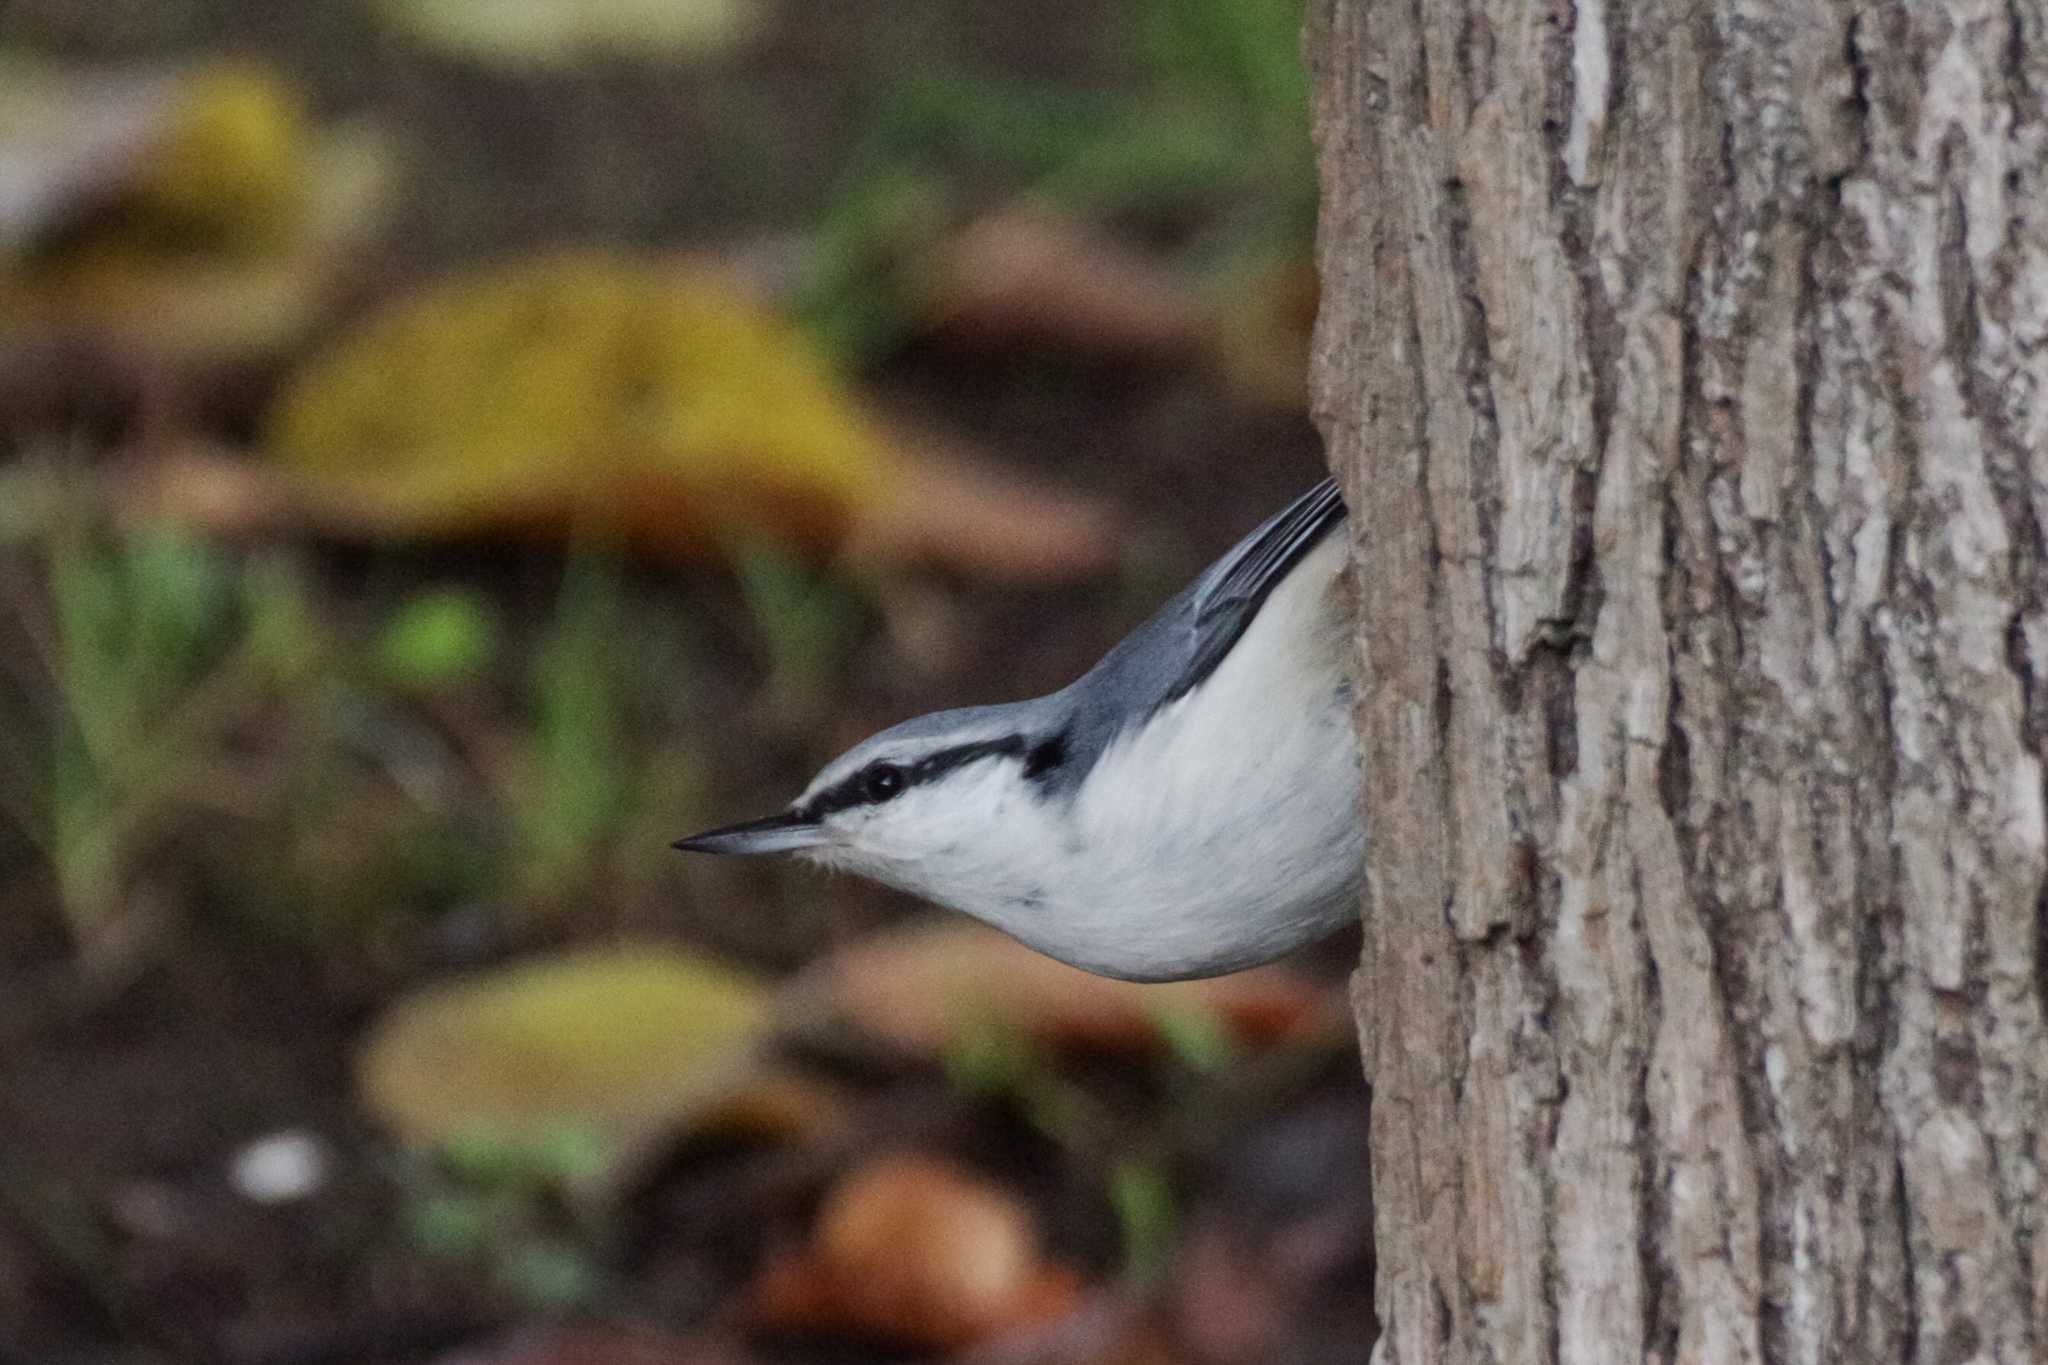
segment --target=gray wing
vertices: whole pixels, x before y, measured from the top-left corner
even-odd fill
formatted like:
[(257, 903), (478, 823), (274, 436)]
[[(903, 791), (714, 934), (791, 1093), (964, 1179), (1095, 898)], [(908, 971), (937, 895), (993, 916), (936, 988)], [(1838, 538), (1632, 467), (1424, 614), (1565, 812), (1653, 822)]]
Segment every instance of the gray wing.
[(1061, 760), (1044, 771), (1041, 779), (1050, 790), (1072, 792), (1120, 731), (1189, 692), (1213, 672), (1250, 624), (1273, 588), (1346, 514), (1334, 482), (1326, 479), (1259, 527), (1105, 656), (1087, 676), (1063, 691), (1034, 704), (1034, 735), (1056, 738)]
[(1346, 512), (1334, 480), (1325, 479), (1250, 534), (1197, 580), (1190, 603), (1192, 647), (1183, 668), (1161, 701), (1171, 701), (1191, 690), (1210, 674), (1244, 632), (1271, 591), (1329, 530), (1343, 521)]

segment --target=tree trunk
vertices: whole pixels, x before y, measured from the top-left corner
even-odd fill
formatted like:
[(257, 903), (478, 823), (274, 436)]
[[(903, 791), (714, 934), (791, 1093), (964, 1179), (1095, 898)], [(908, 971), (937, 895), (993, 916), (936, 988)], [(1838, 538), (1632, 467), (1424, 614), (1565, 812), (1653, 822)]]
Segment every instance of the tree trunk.
[(1817, 0), (1311, 0), (1324, 195), (1317, 411), (1354, 515), (1370, 873), (1356, 1005), (1373, 1106), (1384, 1361), (1997, 1363), (2048, 1361), (2048, 921), (2042, 751), (2048, 703), (2048, 0), (1861, 6)]

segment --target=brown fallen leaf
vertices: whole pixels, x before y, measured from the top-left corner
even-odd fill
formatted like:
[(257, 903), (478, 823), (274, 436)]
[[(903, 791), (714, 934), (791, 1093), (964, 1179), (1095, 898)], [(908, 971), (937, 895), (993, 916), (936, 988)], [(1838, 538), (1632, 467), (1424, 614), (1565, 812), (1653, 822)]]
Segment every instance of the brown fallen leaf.
[[(906, 452), (900, 458), (901, 486), (886, 493), (851, 523), (839, 546), (838, 559), (854, 567), (926, 566), (1010, 582), (1065, 582), (1105, 571), (1114, 563), (1115, 517), (1100, 503), (972, 463), (953, 463), (936, 454)], [(349, 489), (323, 486), (247, 454), (200, 442), (182, 442), (118, 463), (106, 491), (114, 513), (131, 524), (171, 523), (196, 532), (242, 540), (310, 534), (356, 543), (381, 543), (395, 537), (382, 502)], [(634, 512), (629, 546), (655, 562), (689, 561), (715, 548), (701, 539), (676, 540), (654, 512), (668, 501), (650, 492)], [(553, 541), (570, 533), (567, 524), (553, 524), (541, 509), (506, 506), (501, 530)]]
[(1002, 469), (964, 448), (960, 441), (903, 413), (890, 413), (879, 420), (895, 454), (892, 477), (886, 487), (861, 510), (840, 550), (847, 563), (926, 564), (972, 571), (993, 579), (1017, 582), (1069, 582), (1112, 569), (1118, 542), (1115, 516), (1099, 502)]
[(992, 1022), (1054, 1047), (1124, 1053), (1146, 1053), (1164, 1046), (1161, 1018), (1179, 1009), (1209, 1012), (1241, 1043), (1257, 1046), (1316, 1036), (1345, 1027), (1342, 1004), (1335, 991), (1279, 964), (1204, 981), (1140, 984), (1098, 977), (1047, 958), (995, 930), (973, 923), (938, 921), (874, 935), (832, 953), (784, 988), (783, 1015), (800, 1028), (834, 1019), (905, 1052), (925, 1056), (942, 1055), (977, 1028)]
[(1171, 271), (1093, 225), (1039, 206), (1019, 203), (972, 222), (936, 247), (924, 268), (922, 324), (958, 345), (1046, 345), (1106, 358), (1196, 359), (1240, 404), (1259, 409), (1296, 412), (1306, 407), (1308, 354), (1318, 305), (1318, 281), (1313, 261), (1304, 257), (1240, 265), (1196, 292)]
[(1079, 1276), (1043, 1259), (1034, 1218), (1013, 1195), (948, 1162), (916, 1155), (882, 1157), (844, 1177), (825, 1198), (805, 1251), (773, 1260), (755, 1282), (748, 1316), (756, 1325), (774, 1330), (849, 1334), (950, 1351), (1068, 1313), (1079, 1299)]
[(927, 266), (922, 312), (929, 327), (958, 342), (984, 345), (1051, 344), (1095, 355), (1168, 357), (1192, 352), (1208, 332), (1205, 311), (1171, 272), (1095, 227), (1042, 206), (1017, 203), (975, 221), (938, 246)]
[(841, 1090), (827, 1081), (796, 1068), (769, 1064), (756, 1067), (724, 1091), (708, 1095), (690, 1119), (689, 1131), (754, 1142), (803, 1142), (818, 1146), (845, 1138), (851, 1123), (850, 1107)]

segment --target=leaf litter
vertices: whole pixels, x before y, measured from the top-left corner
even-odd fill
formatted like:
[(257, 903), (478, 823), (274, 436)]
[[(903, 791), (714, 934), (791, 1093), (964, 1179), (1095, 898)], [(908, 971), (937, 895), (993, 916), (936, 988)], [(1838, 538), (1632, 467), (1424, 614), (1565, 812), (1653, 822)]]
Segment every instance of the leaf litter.
[(383, 137), (368, 123), (316, 124), (302, 92), (278, 71), (255, 62), (220, 60), (180, 67), (79, 68), (0, 54), (0, 349), (35, 350), (63, 337), (78, 337), (145, 364), (202, 369), (276, 356), (318, 322), (343, 294), (366, 247), (381, 227), (394, 174), (393, 157)]
[(632, 256), (583, 253), (525, 260), (441, 281), (397, 300), (347, 331), (290, 377), (269, 414), (263, 461), (192, 443), (140, 466), (120, 493), (126, 512), (240, 536), (311, 531), (345, 540), (383, 543), (516, 538), (557, 544), (576, 539), (623, 545), (658, 561), (717, 559), (751, 543), (781, 544), (858, 563), (934, 565), (1009, 581), (1063, 581), (1099, 573), (1114, 561), (1114, 520), (1098, 502), (998, 469), (952, 437), (864, 405), (801, 336), (716, 275)]
[[(656, 1153), (680, 1143), (799, 1149), (832, 1163), (798, 1229), (765, 1227), (754, 1310), (789, 1327), (971, 1353), (973, 1360), (1156, 1361), (1179, 1359), (1173, 1326), (1120, 1287), (1094, 1288), (1104, 1266), (1040, 1224), (1045, 1202), (1001, 1162), (929, 1133), (897, 1152), (863, 1151), (875, 1076), (788, 1058), (771, 1036), (794, 1021), (884, 1041), (911, 1072), (950, 1089), (938, 1115), (978, 1114), (1002, 1097), (960, 1062), (994, 1032), (1026, 1039), (1038, 1064), (1203, 1075), (1265, 1048), (1344, 1027), (1333, 991), (1287, 972), (1164, 991), (1080, 979), (985, 931), (953, 926), (860, 938), (775, 992), (692, 955), (631, 948), (539, 958), (401, 998), (364, 1039), (357, 1073), (368, 1112), (477, 1180), (595, 1180), (614, 1192), (646, 1190)], [(370, 545), (614, 541), (662, 562), (747, 556), (771, 540), (844, 565), (930, 564), (1009, 583), (1082, 578), (1112, 562), (1116, 527), (1100, 506), (988, 468), (961, 439), (864, 400), (771, 311), (773, 303), (676, 256), (557, 252), (427, 280), (295, 359), (252, 447), (201, 432), (149, 444), (115, 479), (125, 512), (247, 538), (310, 534)], [(303, 301), (264, 292), (261, 265), (313, 275), (347, 261), (369, 215), (342, 237), (312, 236), (323, 139), (294, 92), (240, 72), (134, 90), (68, 152), (69, 165), (13, 194), (0, 174), (0, 232), (36, 244), (38, 276), (11, 273), (0, 288), (46, 287), (36, 325), (79, 322), (178, 364), (257, 355), (274, 364), (325, 314), (334, 277)], [(1210, 363), (1229, 376), (1228, 298), (1186, 283), (1085, 213), (998, 208), (941, 237), (907, 270), (923, 322), (945, 348)], [(376, 637), (380, 667), (424, 702), (512, 650), (468, 598), (423, 598)], [(1170, 1153), (1067, 1152), (1091, 1188), (1113, 1177), (1117, 1218), (1148, 1233), (1142, 1261), (1167, 1266), (1181, 1210)], [(508, 1341), (503, 1359), (753, 1359), (729, 1321), (682, 1339), (592, 1333)], [(538, 1298), (577, 1303), (606, 1272), (540, 1223), (512, 1270)], [(515, 67), (581, 64), (636, 44), (599, 31), (630, 6), (591, 5), (583, 32), (504, 59)], [(156, 270), (166, 223), (208, 251), (182, 261), (197, 303), (168, 295)], [(394, 1080), (393, 1052), (440, 1059), (441, 1078)], [(739, 50), (713, 27), (667, 52), (692, 58)], [(752, 387), (719, 360), (746, 355), (776, 382)], [(390, 344), (408, 310), (425, 318), (406, 344)], [(607, 1046), (638, 1054), (645, 1070), (607, 1059)], [(711, 339), (699, 353), (677, 338), (695, 327)], [(1255, 334), (1241, 349), (1255, 362), (1272, 349)], [(252, 175), (207, 181), (239, 158)]]

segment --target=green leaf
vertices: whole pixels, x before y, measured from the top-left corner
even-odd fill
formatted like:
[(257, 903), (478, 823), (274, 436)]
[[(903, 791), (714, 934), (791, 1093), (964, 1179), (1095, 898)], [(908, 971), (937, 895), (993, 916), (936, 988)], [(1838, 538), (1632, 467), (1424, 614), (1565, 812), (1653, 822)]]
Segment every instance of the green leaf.
[(604, 1279), (591, 1253), (567, 1241), (537, 1240), (514, 1249), (498, 1266), (495, 1278), (504, 1289), (533, 1309), (559, 1313), (586, 1307), (599, 1296)]
[(157, 671), (159, 676), (178, 681), (190, 673), (202, 651), (224, 622), (233, 584), (228, 565), (219, 554), (192, 538), (159, 528), (139, 533), (121, 552), (121, 575), (127, 588), (135, 666)]
[(786, 716), (807, 716), (821, 709), (858, 630), (861, 616), (859, 600), (835, 578), (810, 572), (795, 556), (774, 544), (759, 542), (735, 554), (741, 590), (765, 645), (769, 663), (768, 689), (770, 709)]
[(252, 560), (242, 577), (242, 610), (245, 622), (245, 643), (251, 666), (261, 675), (280, 682), (302, 679), (328, 652), (328, 637), (314, 604), (313, 595), (301, 565), (282, 554)]
[(584, 863), (618, 823), (627, 799), (629, 762), (623, 724), (625, 703), (621, 647), (628, 638), (624, 592), (617, 565), (586, 553), (570, 558), (548, 632), (536, 652), (532, 675), (534, 712), (533, 777), (529, 786), (513, 795), (520, 855), (526, 860), (533, 889), (543, 894), (554, 891)]
[(452, 1178), (476, 1186), (535, 1190), (570, 1187), (603, 1173), (610, 1161), (610, 1144), (595, 1127), (585, 1122), (546, 1123), (530, 1129), (489, 1125), (466, 1129), (451, 1135), (438, 1151), (439, 1162)]
[(497, 621), (473, 592), (451, 587), (424, 592), (409, 599), (383, 628), (376, 645), (377, 666), (386, 679), (400, 687), (425, 690), (474, 677), (487, 670), (498, 649)]
[(1111, 1175), (1109, 1195), (1123, 1234), (1125, 1278), (1136, 1288), (1145, 1289), (1161, 1284), (1170, 1268), (1179, 1224), (1178, 1202), (1169, 1177), (1156, 1161), (1133, 1157), (1119, 1163)]
[(1212, 1011), (1190, 1004), (1175, 1004), (1159, 1007), (1153, 1014), (1155, 1025), (1175, 1060), (1192, 1071), (1207, 1073), (1225, 1069), (1239, 1058), (1240, 1052), (1221, 1019)]
[(981, 1096), (1001, 1095), (1019, 1090), (1042, 1065), (1029, 1041), (1017, 1030), (992, 1019), (963, 1024), (956, 1039), (946, 1048), (941, 1061), (949, 1083), (966, 1094)]
[(411, 1238), (419, 1246), (434, 1255), (452, 1258), (467, 1258), (481, 1253), (489, 1247), (494, 1220), (488, 1200), (464, 1193), (436, 1193), (417, 1198), (407, 1206), (406, 1220)]

